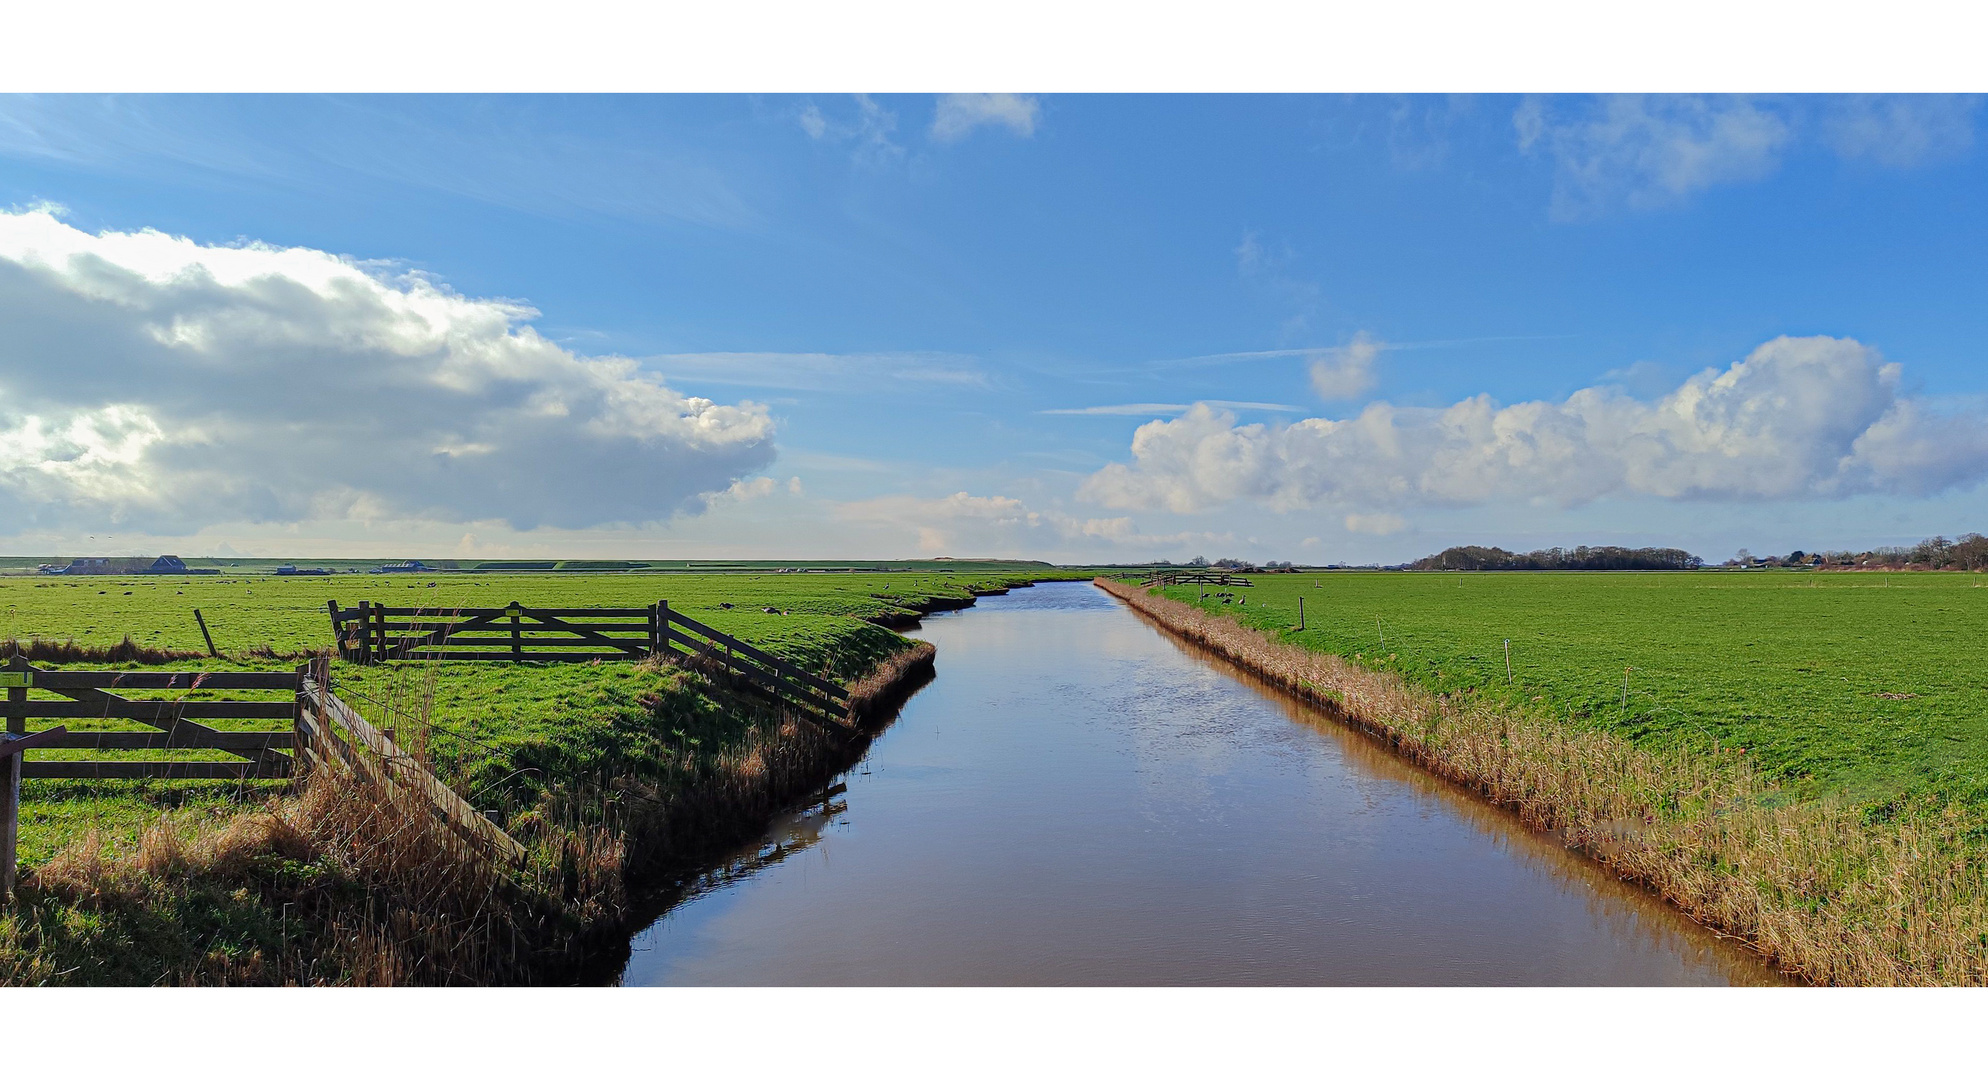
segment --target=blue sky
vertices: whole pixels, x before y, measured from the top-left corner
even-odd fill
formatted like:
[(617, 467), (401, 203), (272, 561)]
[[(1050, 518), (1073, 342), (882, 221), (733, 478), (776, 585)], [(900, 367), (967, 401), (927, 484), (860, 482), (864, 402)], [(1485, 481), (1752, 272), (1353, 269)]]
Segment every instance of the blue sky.
[(1947, 98), (1196, 96), (302, 97), (0, 98), (0, 317), (13, 327), (0, 372), (0, 549), (23, 553), (177, 549), (189, 554), (561, 554), (647, 557), (1009, 555), (1075, 560), (1236, 555), (1306, 561), (1398, 561), (1454, 544), (1666, 543), (1708, 555), (1891, 543), (1988, 526), (1988, 381), (1979, 354), (1988, 334), (1988, 229), (1977, 101)]

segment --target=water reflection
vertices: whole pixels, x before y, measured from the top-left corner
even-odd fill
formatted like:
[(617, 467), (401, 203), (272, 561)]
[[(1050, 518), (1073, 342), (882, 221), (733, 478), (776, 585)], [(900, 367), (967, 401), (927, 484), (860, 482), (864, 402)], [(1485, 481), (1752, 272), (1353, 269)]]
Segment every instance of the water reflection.
[(708, 879), (637, 939), (623, 981), (632, 984), (1640, 984), (1774, 981), (1764, 966), (1634, 889), (1239, 671), (1159, 632), (1087, 584), (1021, 589), (962, 613), (928, 619), (921, 634), (939, 645), (939, 678), (913, 699), (837, 796), (781, 821), (760, 844)]

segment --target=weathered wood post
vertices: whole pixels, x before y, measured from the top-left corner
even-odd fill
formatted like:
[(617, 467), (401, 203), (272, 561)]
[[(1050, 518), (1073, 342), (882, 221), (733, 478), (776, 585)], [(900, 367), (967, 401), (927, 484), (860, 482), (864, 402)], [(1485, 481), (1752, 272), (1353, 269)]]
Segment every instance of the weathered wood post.
[(16, 653), (8, 662), (5, 672), (0, 674), (0, 684), (7, 687), (6, 732), (17, 736), (25, 733), (27, 688), (32, 684), (32, 667), (23, 655)]
[(200, 630), (206, 643), (210, 658), (218, 658), (218, 653), (215, 647), (210, 633), (200, 610), (196, 607), (193, 612)]
[(506, 610), (509, 620), (511, 653), (513, 662), (522, 662), (522, 650), (521, 627), (520, 621), (522, 609), (518, 602), (512, 601), (508, 606)]
[(1302, 632), (1306, 629), (1304, 605), (1304, 599), (1301, 595), (1298, 599), (1298, 610), (1300, 621), (1298, 629)]
[(22, 761), (25, 750), (60, 739), (66, 732), (66, 726), (59, 726), (28, 736), (0, 735), (0, 783), (4, 783), (4, 790), (0, 790), (0, 903), (11, 898), (16, 881), (20, 786), (22, 775)]

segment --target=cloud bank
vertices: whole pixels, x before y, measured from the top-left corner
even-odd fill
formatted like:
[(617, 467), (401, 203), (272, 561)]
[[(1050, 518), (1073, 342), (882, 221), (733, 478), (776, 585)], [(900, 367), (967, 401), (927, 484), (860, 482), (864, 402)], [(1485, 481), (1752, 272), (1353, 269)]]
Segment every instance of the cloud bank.
[(0, 511), (13, 531), (115, 525), (159, 533), (190, 532), (219, 521), (292, 522), (335, 517), (501, 520), (518, 529), (646, 522), (690, 512), (773, 460), (773, 422), (761, 405), (721, 405), (678, 393), (628, 359), (580, 357), (544, 339), (525, 322), (537, 313), (516, 301), (467, 298), (420, 274), (394, 275), (323, 251), (262, 245), (210, 246), (149, 230), (90, 235), (37, 208), (0, 214)]
[(1079, 496), (1110, 508), (1194, 512), (1244, 499), (1287, 511), (1329, 506), (1368, 508), (1475, 505), (1514, 498), (1571, 507), (1609, 496), (1720, 500), (1835, 498), (1874, 492), (1922, 495), (1977, 482), (1988, 473), (1988, 417), (1939, 415), (1899, 390), (1900, 368), (1853, 339), (1784, 337), (1765, 343), (1724, 371), (1706, 370), (1652, 403), (1607, 386), (1583, 389), (1562, 402), (1534, 401), (1502, 406), (1483, 394), (1445, 408), (1405, 408), (1378, 401), (1347, 420), (1307, 419), (1287, 426), (1239, 425), (1235, 414), (1202, 404), (1176, 419), (1148, 422), (1134, 433), (1131, 463), (1112, 463), (1085, 480)]

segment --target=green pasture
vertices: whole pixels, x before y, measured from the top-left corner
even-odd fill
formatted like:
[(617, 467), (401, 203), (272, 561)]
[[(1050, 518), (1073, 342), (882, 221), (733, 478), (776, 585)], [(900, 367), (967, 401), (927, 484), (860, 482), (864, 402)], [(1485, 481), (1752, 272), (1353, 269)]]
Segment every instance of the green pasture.
[[(127, 635), (144, 646), (204, 650), (192, 609), (200, 608), (224, 658), (175, 661), (173, 669), (281, 668), (297, 662), (250, 653), (260, 646), (281, 655), (325, 648), (332, 642), (325, 601), (431, 607), (438, 612), (519, 602), (532, 607), (639, 606), (666, 599), (677, 610), (804, 667), (846, 681), (907, 645), (904, 637), (866, 620), (913, 613), (928, 599), (956, 600), (1053, 572), (968, 572), (410, 575), (0, 578), (0, 639), (72, 641), (111, 646)], [(747, 730), (679, 672), (640, 671), (631, 663), (415, 663), (366, 668), (338, 663), (333, 674), (337, 692), (381, 726), (411, 726), (410, 716), (426, 716), (424, 748), (439, 773), (481, 805), (529, 806), (536, 794), (566, 780), (604, 781), (617, 773), (653, 773), (659, 761), (711, 760)], [(33, 780), (24, 783), (21, 859), (32, 866), (93, 829), (117, 844), (133, 840), (165, 810), (219, 813), (282, 791), (283, 781)], [(250, 692), (172, 694), (130, 691), (125, 696), (197, 699), (268, 697)], [(30, 752), (30, 759), (155, 756), (58, 750)], [(245, 730), (282, 726), (266, 720), (210, 720), (214, 728)], [(233, 760), (224, 751), (172, 751), (175, 760)], [(89, 722), (92, 730), (146, 730), (138, 721)]]
[[(1952, 573), (1695, 572), (1672, 573), (1350, 573), (1253, 576), (1251, 588), (1167, 588), (1167, 595), (1207, 606), (1306, 646), (1393, 671), (1438, 692), (1469, 692), (1553, 710), (1575, 722), (1597, 725), (1644, 743), (1676, 742), (1746, 754), (1807, 796), (1840, 791), (1875, 802), (1910, 793), (1935, 792), (1988, 804), (1988, 576)], [(1302, 597), (1306, 630), (1295, 630)]]
[(348, 608), (364, 600), (379, 604), (428, 608), (438, 612), (518, 603), (546, 607), (645, 606), (667, 599), (674, 609), (775, 652), (794, 648), (796, 661), (815, 668), (859, 620), (909, 614), (926, 598), (969, 598), (975, 592), (1054, 573), (1007, 572), (899, 573), (527, 574), (384, 574), (284, 577), (264, 575), (0, 578), (0, 639), (72, 640), (85, 645), (114, 645), (127, 634), (140, 646), (205, 650), (193, 612), (199, 608), (220, 652), (239, 655), (260, 647), (286, 654), (328, 647), (332, 641), (326, 601)]

